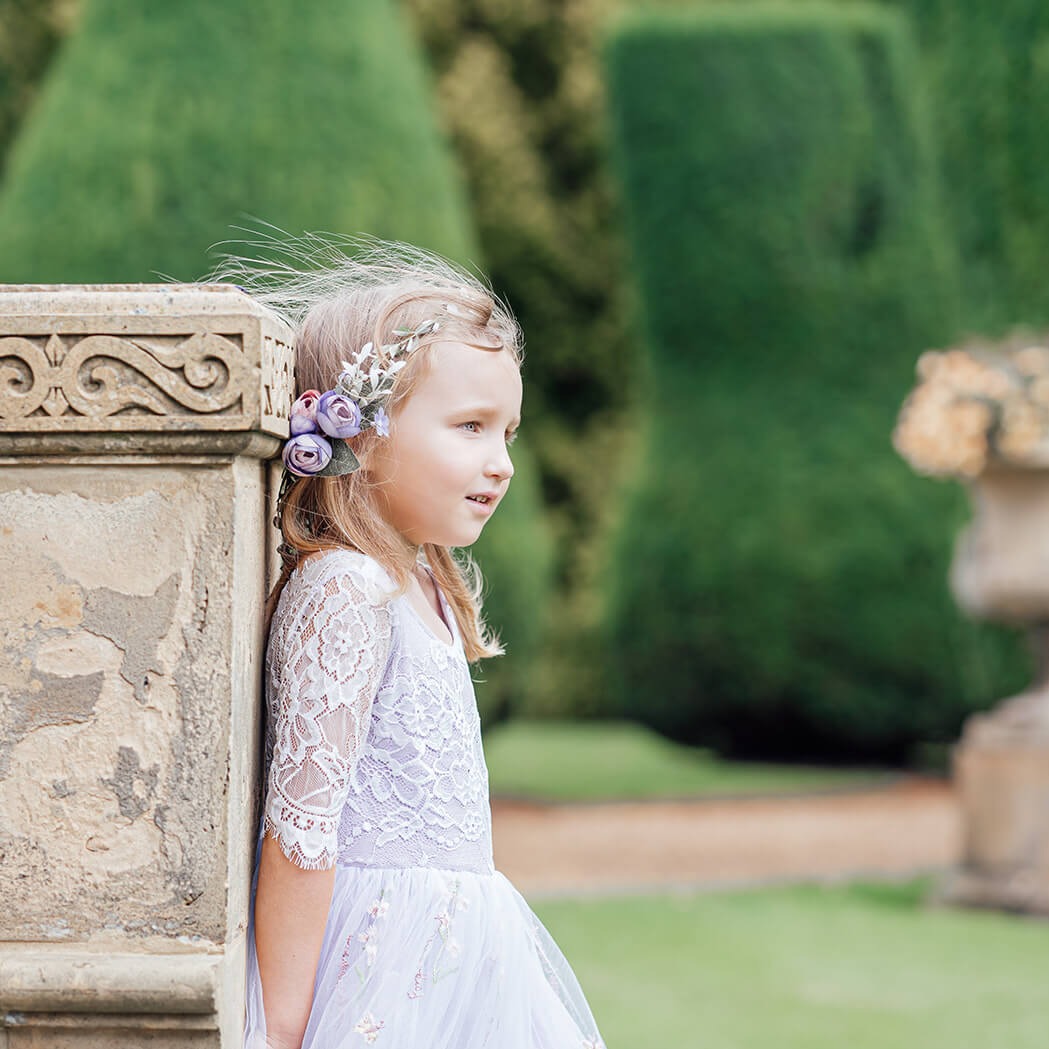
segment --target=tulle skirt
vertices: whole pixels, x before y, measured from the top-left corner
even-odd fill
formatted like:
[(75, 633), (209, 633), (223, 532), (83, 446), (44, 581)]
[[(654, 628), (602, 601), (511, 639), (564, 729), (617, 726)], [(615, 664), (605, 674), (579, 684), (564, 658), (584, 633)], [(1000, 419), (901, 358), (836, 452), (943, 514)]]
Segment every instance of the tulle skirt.
[[(555, 942), (504, 875), (421, 868), (338, 867), (303, 1049), (364, 1049), (368, 1044), (387, 1049), (603, 1049), (596, 1026), (574, 974)], [(246, 1047), (256, 1049), (264, 1045), (265, 1031), (261, 992), (252, 933), (248, 947)]]

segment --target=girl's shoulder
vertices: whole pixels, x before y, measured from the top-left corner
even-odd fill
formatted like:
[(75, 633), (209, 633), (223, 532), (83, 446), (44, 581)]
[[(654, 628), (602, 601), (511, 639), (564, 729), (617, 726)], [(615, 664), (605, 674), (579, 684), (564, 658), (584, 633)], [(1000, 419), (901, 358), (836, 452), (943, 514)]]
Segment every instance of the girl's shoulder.
[(389, 572), (375, 559), (361, 552), (341, 547), (334, 547), (311, 555), (302, 561), (292, 573), (285, 587), (297, 592), (313, 593), (329, 589), (331, 581), (336, 581), (341, 587), (357, 595), (358, 599), (373, 605), (385, 605), (398, 594), (399, 588)]

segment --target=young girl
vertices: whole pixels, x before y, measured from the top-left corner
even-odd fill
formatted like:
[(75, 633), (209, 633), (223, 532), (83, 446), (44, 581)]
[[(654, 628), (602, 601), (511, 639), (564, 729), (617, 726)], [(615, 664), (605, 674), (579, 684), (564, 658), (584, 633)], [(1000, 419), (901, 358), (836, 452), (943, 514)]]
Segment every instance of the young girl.
[[(469, 663), (501, 653), (481, 618), (479, 577), (469, 561), (451, 553), (473, 543), (505, 494), (514, 471), (508, 449), (519, 425), (521, 338), (514, 319), (481, 283), (435, 256), (400, 245), (375, 245), (352, 261), (330, 240), (307, 238), (304, 255), (324, 254), (322, 271), (239, 266), (225, 273), (279, 311), (296, 327), (296, 380), (301, 394), (293, 407), (278, 516), (285, 565), (269, 603), (265, 796), (248, 951), (246, 1044), (251, 1047), (434, 1049), (599, 1049), (602, 1044), (577, 981), (549, 935), (506, 879), (493, 868), (488, 784)], [(284, 286), (266, 287), (275, 274)]]

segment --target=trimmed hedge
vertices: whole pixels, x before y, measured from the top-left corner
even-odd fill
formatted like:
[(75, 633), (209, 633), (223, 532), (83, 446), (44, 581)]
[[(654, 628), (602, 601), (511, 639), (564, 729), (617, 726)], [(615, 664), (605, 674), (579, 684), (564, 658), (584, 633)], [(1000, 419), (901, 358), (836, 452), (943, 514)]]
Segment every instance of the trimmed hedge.
[(205, 271), (207, 246), (231, 236), (230, 226), (253, 214), (286, 229), (365, 230), (379, 236), (413, 240), (461, 259), (477, 253), (468, 225), (463, 188), (430, 112), (423, 63), (392, 0), (359, 5), (320, 0), (305, 11), (278, 0), (127, 4), (112, 0), (89, 0), (77, 27), (53, 62), (35, 111), (12, 148), (0, 197), (0, 281), (149, 281), (157, 271), (188, 281)]
[(609, 579), (608, 658), (618, 709), (678, 739), (705, 741), (731, 753), (900, 759), (915, 741), (953, 739), (965, 714), (1022, 682), (1025, 668), (1013, 637), (962, 620), (947, 590), (947, 535), (966, 515), (962, 490), (918, 479), (894, 453), (888, 440), (919, 351), (953, 336), (958, 322), (955, 261), (939, 217), (934, 171), (905, 23), (883, 9), (745, 7), (640, 15), (619, 24), (607, 49), (615, 157), (623, 180), (651, 364), (650, 420), (639, 425), (640, 463), (615, 540)]
[[(155, 272), (191, 281), (208, 269), (207, 246), (235, 235), (230, 228), (252, 214), (294, 233), (303, 229), (360, 232), (417, 243), (464, 261), (478, 256), (461, 180), (433, 116), (424, 64), (405, 18), (392, 0), (356, 4), (319, 0), (305, 6), (269, 0), (167, 3), (88, 0), (77, 27), (50, 66), (36, 109), (13, 146), (0, 196), (0, 280), (14, 282), (103, 282), (155, 280)], [(486, 670), (501, 704), (528, 680), (537, 645), (535, 629), (549, 580), (549, 556), (535, 484), (516, 483), (513, 499), (494, 521), (479, 558), (495, 594), (489, 619), (503, 634), (512, 655)]]
[(936, 133), (939, 140), (946, 206), (959, 241), (964, 289), (963, 322), (968, 329), (992, 333), (1020, 324), (1042, 325), (1049, 322), (1049, 283), (1045, 279), (1045, 252), (1049, 237), (1049, 58), (1049, 6), (1042, 0), (1003, 0), (992, 5), (976, 0), (893, 0), (915, 21), (923, 56), (923, 69), (936, 109)]

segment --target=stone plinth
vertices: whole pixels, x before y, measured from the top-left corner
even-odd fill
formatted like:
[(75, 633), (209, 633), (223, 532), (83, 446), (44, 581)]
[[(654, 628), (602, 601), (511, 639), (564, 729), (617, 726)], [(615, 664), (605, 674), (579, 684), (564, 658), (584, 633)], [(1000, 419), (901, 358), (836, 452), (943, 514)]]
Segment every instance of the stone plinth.
[(290, 332), (235, 288), (220, 286), (0, 287), (0, 901), (0, 1007), (8, 1046), (236, 1046), (241, 1039), (245, 931), (255, 830), (263, 605), (272, 567), (268, 543), (273, 456), (286, 434), (292, 391)]
[(1038, 691), (1011, 699), (990, 714), (972, 717), (954, 754), (954, 773), (965, 817), (965, 848), (963, 868), (949, 886), (948, 895), (955, 902), (1049, 915), (1049, 693)]

